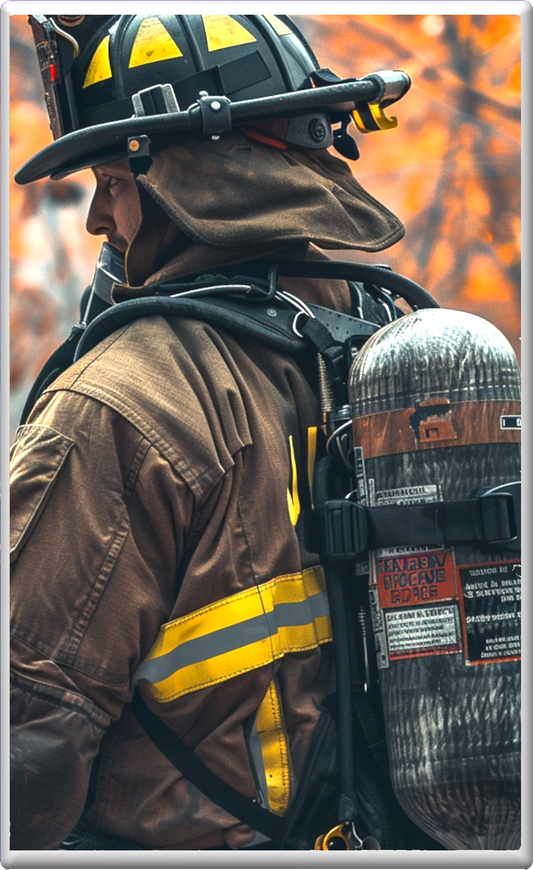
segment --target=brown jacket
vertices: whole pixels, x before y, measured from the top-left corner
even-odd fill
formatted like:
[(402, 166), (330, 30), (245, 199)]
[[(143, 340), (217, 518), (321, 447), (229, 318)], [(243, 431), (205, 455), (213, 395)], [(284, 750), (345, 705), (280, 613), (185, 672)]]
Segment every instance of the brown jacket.
[[(201, 796), (159, 753), (125, 707), (131, 697), (132, 675), (158, 642), (160, 656), (194, 638), (204, 638), (194, 666), (183, 665), (174, 678), (139, 683), (156, 712), (188, 742), (214, 771), (251, 798), (268, 776), (277, 780), (261, 792), (273, 811), (283, 813), (293, 798), (323, 696), (332, 689), (329, 621), (316, 557), (302, 551), (294, 521), (307, 486), (308, 434), (319, 423), (315, 397), (295, 362), (254, 342), (233, 338), (197, 321), (150, 317), (120, 329), (68, 370), (40, 400), (27, 425), (19, 430), (12, 457), (12, 580), (13, 722), (12, 848), (56, 848), (80, 816), (87, 793), (91, 763), (100, 750), (88, 822), (95, 827), (156, 848), (197, 848), (208, 845), (241, 846), (251, 839), (250, 831)], [(274, 647), (265, 617), (250, 645), (242, 623), (294, 600), (306, 602), (305, 629), (281, 626)], [(272, 762), (252, 770), (254, 741), (244, 735), (255, 727), (260, 756)], [(269, 706), (254, 725), (255, 715), (266, 695)], [(38, 726), (46, 727), (46, 739), (38, 739)]]
[[(190, 745), (211, 769), (240, 791), (283, 816), (295, 794), (324, 696), (334, 689), (328, 608), (322, 569), (302, 545), (300, 516), (312, 470), (318, 409), (312, 389), (294, 360), (248, 339), (234, 337), (198, 321), (151, 316), (119, 329), (67, 370), (42, 396), (12, 447), (11, 532), (12, 584), (12, 730), (11, 849), (56, 849), (83, 813), (90, 826), (156, 849), (239, 848), (252, 842), (254, 833), (204, 797), (159, 753), (127, 707), (136, 683), (153, 710)], [(292, 281), (289, 288), (321, 304), (348, 310), (347, 285)], [(194, 265), (239, 259), (239, 254), (195, 246), (164, 273), (194, 271)]]

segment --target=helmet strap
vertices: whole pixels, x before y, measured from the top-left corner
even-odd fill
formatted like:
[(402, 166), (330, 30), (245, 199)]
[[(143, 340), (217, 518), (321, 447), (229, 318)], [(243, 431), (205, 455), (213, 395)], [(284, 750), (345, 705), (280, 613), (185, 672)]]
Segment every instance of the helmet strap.
[(147, 135), (134, 136), (129, 137), (127, 146), (130, 169), (135, 179), (140, 174), (146, 174), (152, 162), (150, 149), (151, 141)]

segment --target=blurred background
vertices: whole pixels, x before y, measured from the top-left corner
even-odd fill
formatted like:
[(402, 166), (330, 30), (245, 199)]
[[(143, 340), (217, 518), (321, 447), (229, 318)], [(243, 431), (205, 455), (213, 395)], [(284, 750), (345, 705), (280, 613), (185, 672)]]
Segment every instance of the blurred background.
[[(353, 131), (362, 156), (350, 166), (364, 187), (399, 216), (407, 226), (406, 238), (380, 254), (342, 253), (342, 258), (366, 262), (386, 263), (428, 289), (444, 307), (461, 309), (483, 316), (497, 325), (520, 353), (520, 17), (515, 15), (429, 15), (292, 16), (312, 45), (321, 65), (343, 77), (362, 76), (379, 69), (400, 68), (410, 75), (414, 84), (406, 97), (386, 113), (398, 116), (399, 128), (364, 135)], [(90, 280), (102, 241), (85, 233), (85, 219), (93, 187), (92, 173), (87, 171), (58, 182), (42, 180), (21, 188), (11, 180), (11, 307), (11, 431), (13, 436), (30, 385), (49, 354), (64, 340), (79, 317), (79, 297)], [(26, 15), (11, 17), (11, 177), (24, 161), (51, 141), (35, 52)]]

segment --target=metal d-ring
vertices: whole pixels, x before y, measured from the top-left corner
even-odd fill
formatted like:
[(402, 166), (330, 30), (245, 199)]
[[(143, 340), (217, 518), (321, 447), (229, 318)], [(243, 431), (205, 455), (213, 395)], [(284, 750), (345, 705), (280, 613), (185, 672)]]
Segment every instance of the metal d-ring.
[(303, 310), (299, 310), (296, 314), (293, 320), (292, 325), (292, 329), (296, 336), (300, 338), (304, 339), (304, 335), (300, 332), (298, 330), (296, 325), (299, 317), (303, 315), (308, 317), (307, 313)]

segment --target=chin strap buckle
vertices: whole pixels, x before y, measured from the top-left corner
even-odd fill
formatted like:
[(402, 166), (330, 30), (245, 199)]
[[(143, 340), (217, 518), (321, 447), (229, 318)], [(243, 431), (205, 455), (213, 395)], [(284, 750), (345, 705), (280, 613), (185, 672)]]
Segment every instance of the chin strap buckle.
[(133, 136), (128, 138), (127, 146), (129, 163), (131, 171), (134, 177), (140, 174), (146, 174), (152, 162), (150, 150), (151, 142), (150, 138), (146, 135)]

